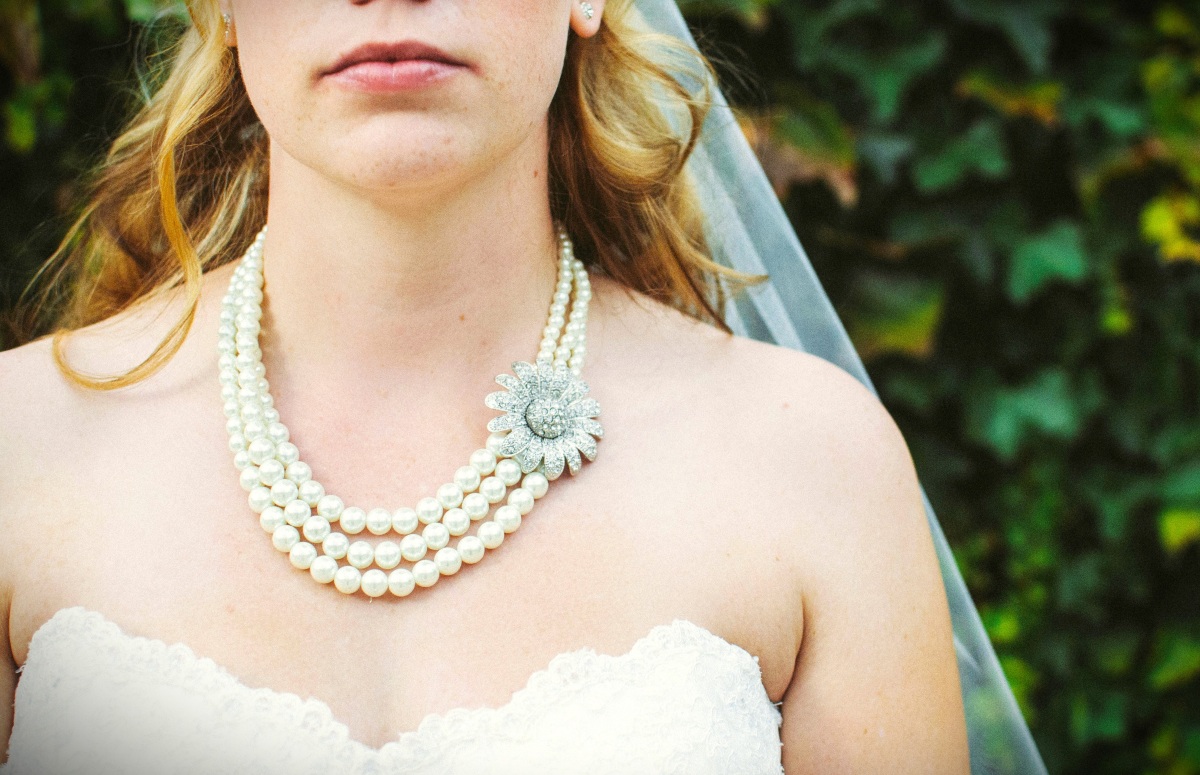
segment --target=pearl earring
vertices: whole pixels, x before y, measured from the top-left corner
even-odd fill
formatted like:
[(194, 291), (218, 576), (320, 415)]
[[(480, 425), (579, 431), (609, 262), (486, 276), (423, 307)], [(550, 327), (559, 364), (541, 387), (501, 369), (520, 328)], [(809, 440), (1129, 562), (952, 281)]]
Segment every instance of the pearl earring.
[(224, 26), (224, 39), (226, 44), (229, 44), (231, 29), (231, 23), (232, 19), (230, 13), (222, 13), (221, 16)]
[(593, 7), (590, 3), (585, 1), (580, 3), (581, 9), (583, 14), (585, 18), (589, 20), (593, 17), (594, 13)]

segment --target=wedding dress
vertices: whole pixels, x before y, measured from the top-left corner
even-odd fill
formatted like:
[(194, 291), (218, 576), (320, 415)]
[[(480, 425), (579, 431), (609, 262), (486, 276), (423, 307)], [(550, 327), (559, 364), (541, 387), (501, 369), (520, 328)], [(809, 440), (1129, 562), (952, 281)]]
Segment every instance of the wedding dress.
[(417, 728), (376, 749), (352, 738), (322, 700), (245, 685), (210, 658), (198, 657), (187, 645), (131, 635), (99, 612), (78, 606), (60, 609), (34, 633), (17, 687), (9, 757), (0, 775), (338, 775), (593, 775), (781, 775), (781, 714), (763, 687), (758, 657), (684, 618), (657, 626), (621, 655), (599, 654), (589, 648), (558, 654), (500, 708), (459, 708), (425, 717)]

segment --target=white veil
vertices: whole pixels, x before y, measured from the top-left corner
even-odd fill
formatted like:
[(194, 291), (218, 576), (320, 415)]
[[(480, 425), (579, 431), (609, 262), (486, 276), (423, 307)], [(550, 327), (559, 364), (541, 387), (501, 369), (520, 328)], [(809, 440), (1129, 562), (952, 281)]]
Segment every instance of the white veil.
[[(874, 387), (816, 275), (774, 191), (720, 91), (714, 84), (715, 103), (688, 167), (697, 184), (706, 223), (706, 235), (715, 260), (747, 273), (770, 274), (771, 281), (751, 288), (725, 309), (726, 321), (737, 333), (817, 355), (847, 370), (874, 392)], [(1047, 772), (1009, 687), (929, 501), (924, 500), (951, 612), (968, 730), (973, 775), (991, 774), (1042, 775)], [(634, 0), (633, 6), (651, 30), (681, 39), (696, 46), (674, 0)]]

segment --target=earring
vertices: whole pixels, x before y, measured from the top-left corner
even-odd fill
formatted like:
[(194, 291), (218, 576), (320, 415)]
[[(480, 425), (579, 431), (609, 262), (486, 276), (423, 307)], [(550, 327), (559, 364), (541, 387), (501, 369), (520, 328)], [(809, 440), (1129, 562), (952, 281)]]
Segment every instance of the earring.
[(230, 39), (231, 26), (232, 16), (228, 13), (222, 13), (221, 16), (224, 26), (224, 40), (227, 45)]
[(581, 9), (583, 14), (586, 19), (590, 20), (594, 14), (594, 10), (592, 4), (585, 1), (580, 3)]

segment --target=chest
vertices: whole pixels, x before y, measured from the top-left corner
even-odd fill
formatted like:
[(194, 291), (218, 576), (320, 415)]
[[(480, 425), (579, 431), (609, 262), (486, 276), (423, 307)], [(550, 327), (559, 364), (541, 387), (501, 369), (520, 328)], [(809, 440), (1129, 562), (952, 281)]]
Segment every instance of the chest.
[[(217, 434), (197, 424), (189, 451), (156, 446), (159, 434), (114, 435), (115, 445), (74, 471), (52, 471), (15, 507), (41, 528), (25, 538), (28, 558), (14, 593), (13, 645), (19, 657), (37, 625), (61, 607), (78, 604), (103, 612), (135, 633), (183, 644), (230, 670), (243, 684), (321, 698), (356, 739), (379, 744), (416, 727), (428, 715), (462, 707), (499, 707), (557, 655), (584, 647), (610, 655), (624, 654), (655, 626), (683, 617), (760, 657), (763, 683), (772, 700), (780, 700), (795, 663), (798, 614), (792, 579), (778, 564), (764, 563), (758, 508), (733, 481), (713, 477), (707, 450), (665, 457), (634, 436), (555, 484), (504, 543), (478, 563), (404, 599), (347, 597), (293, 567), (257, 523)], [(416, 458), (380, 456), (366, 467), (394, 471), (398, 485), (370, 491), (331, 453), (323, 460), (332, 477), (377, 497), (377, 505), (399, 505), (436, 482)], [(653, 469), (643, 464), (646, 455), (661, 457)], [(451, 447), (471, 444), (466, 430)]]

